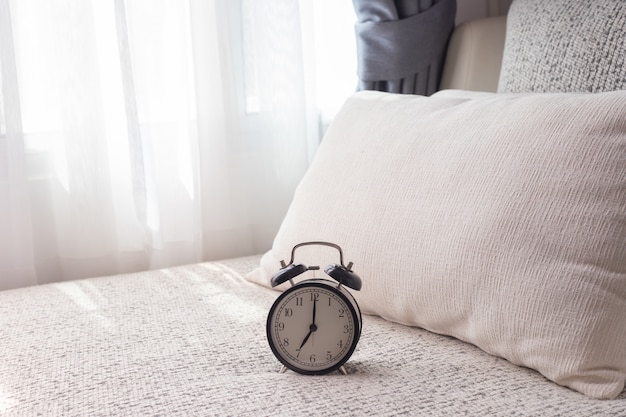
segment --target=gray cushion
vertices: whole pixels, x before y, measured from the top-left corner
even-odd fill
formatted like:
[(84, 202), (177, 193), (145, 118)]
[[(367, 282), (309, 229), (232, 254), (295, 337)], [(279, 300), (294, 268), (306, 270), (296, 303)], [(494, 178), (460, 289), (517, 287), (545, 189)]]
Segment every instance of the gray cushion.
[(506, 41), (499, 83), (498, 92), (600, 92), (626, 89), (626, 44), (625, 40), (626, 26), (626, 0), (600, 0), (596, 1), (576, 0), (514, 0), (508, 15)]

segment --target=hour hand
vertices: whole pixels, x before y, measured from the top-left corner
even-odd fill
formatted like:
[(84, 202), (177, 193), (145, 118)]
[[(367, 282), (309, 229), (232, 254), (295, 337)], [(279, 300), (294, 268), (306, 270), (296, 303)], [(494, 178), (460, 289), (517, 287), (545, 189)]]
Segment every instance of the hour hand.
[(311, 327), (308, 333), (302, 342), (298, 350), (300, 350), (306, 343), (311, 335), (313, 331), (313, 330)]

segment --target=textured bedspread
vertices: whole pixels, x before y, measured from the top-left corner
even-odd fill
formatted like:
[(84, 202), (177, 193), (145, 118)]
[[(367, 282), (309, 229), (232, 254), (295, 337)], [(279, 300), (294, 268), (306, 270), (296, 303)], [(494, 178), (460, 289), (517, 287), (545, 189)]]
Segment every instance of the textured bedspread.
[(106, 277), (0, 292), (0, 416), (159, 415), (171, 416), (358, 415), (413, 415), (592, 416), (626, 416), (626, 392), (614, 401), (594, 400), (545, 380), (540, 374), (489, 355), (472, 346), (447, 337), (365, 316), (360, 344), (346, 367), (348, 373), (314, 377), (278, 372), (280, 368), (265, 339), (265, 317), (277, 293), (247, 282), (241, 277), (258, 265), (258, 256), (112, 277)]

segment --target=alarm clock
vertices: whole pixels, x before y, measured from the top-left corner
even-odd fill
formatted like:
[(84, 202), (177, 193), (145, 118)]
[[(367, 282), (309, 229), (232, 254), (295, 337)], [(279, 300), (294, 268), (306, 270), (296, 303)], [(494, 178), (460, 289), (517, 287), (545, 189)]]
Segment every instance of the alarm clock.
[[(326, 374), (338, 370), (346, 374), (343, 366), (353, 353), (359, 340), (362, 328), (362, 318), (360, 309), (355, 299), (346, 287), (357, 291), (361, 289), (361, 278), (351, 270), (352, 262), (344, 267), (342, 250), (338, 245), (327, 242), (304, 242), (293, 247), (289, 264), (281, 261), (282, 268), (271, 278), (272, 288), (290, 280), (291, 286), (276, 299), (269, 312), (266, 327), (268, 341), (272, 351), (276, 357), (283, 365), (281, 373), (289, 369), (298, 373), (308, 375)], [(328, 265), (323, 271), (332, 279), (315, 278), (307, 279), (295, 284), (293, 278), (309, 270), (319, 270), (319, 266), (306, 266), (302, 264), (294, 264), (295, 250), (305, 245), (323, 245), (337, 249), (339, 253), (339, 264)]]

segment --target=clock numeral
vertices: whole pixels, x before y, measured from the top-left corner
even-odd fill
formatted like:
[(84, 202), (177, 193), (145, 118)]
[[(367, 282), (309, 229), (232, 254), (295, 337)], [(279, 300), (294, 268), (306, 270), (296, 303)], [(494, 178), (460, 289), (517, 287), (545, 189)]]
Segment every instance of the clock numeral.
[(309, 359), (309, 360), (311, 363), (315, 363), (316, 362), (316, 358), (315, 354), (312, 354)]
[(328, 299), (328, 306), (332, 306), (331, 305), (332, 298), (330, 296)]
[(337, 345), (339, 348), (343, 348), (343, 340), (340, 340), (337, 344)]
[(345, 315), (345, 309), (341, 308), (337, 311), (339, 312), (339, 317), (343, 318)]
[(327, 351), (326, 358), (327, 360), (331, 360), (332, 359), (332, 355), (331, 351)]
[(293, 310), (290, 308), (285, 308), (285, 312), (284, 315), (285, 317), (289, 317), (293, 316)]
[(283, 331), (285, 327), (285, 326), (284, 322), (279, 322), (278, 325), (278, 329), (279, 331)]
[(312, 292), (311, 295), (311, 301), (313, 301), (314, 302), (319, 300), (319, 293)]
[(344, 333), (349, 333), (350, 329), (350, 327), (347, 323), (345, 326), (344, 324)]
[(288, 338), (284, 338), (283, 341), (283, 346), (289, 346), (289, 340)]
[(303, 298), (301, 297), (296, 297), (296, 306), (302, 306), (303, 304)]

